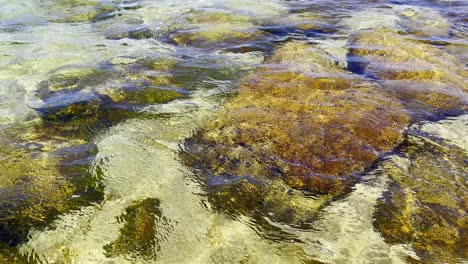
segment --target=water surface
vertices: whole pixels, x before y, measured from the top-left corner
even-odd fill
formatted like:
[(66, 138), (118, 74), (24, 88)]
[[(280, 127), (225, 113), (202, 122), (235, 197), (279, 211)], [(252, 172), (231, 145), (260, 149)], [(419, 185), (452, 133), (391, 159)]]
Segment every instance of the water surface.
[(413, 1), (322, 1), (120, 0), (28, 0), (24, 1), (0, 0), (0, 262), (12, 263), (467, 263), (466, 247), (468, 190), (466, 165), (467, 143), (466, 86), (467, 6), (464, 1), (417, 0)]

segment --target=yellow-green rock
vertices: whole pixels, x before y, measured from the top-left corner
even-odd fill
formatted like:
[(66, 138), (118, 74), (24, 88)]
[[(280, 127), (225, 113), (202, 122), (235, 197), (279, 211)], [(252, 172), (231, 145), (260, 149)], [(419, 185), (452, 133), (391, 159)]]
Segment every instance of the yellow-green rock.
[(0, 242), (0, 263), (17, 264), (25, 264), (30, 263), (27, 259), (27, 258), (22, 256), (18, 253), (16, 248), (10, 246), (2, 242)]
[[(331, 195), (310, 196), (308, 197), (300, 191), (294, 190), (280, 179), (259, 181), (249, 181), (244, 179), (233, 183), (222, 186), (215, 186), (209, 189), (207, 197), (212, 208), (225, 214), (235, 218), (242, 215), (246, 215), (253, 218), (257, 224), (263, 228), (267, 232), (273, 230), (265, 218), (272, 220), (278, 223), (282, 223), (301, 228), (308, 228), (317, 215), (318, 210), (331, 200)], [(281, 232), (277, 231), (276, 235)], [(271, 232), (272, 236), (275, 233)]]
[(78, 67), (71, 66), (67, 67), (62, 67), (51, 72), (49, 78), (45, 81), (39, 83), (36, 94), (40, 99), (45, 100), (53, 96), (62, 92), (71, 92), (80, 90), (87, 87), (93, 87), (98, 85), (111, 78), (117, 77), (115, 72), (110, 71), (106, 72), (95, 68), (85, 67)]
[(446, 82), (460, 86), (464, 83), (462, 77), (463, 69), (462, 64), (457, 58), (442, 50), (433, 46), (421, 43), (415, 41), (409, 36), (402, 35), (391, 29), (381, 29), (379, 30), (365, 30), (357, 32), (352, 38), (349, 45), (349, 49), (350, 55), (355, 56), (358, 61), (355, 66), (361, 71), (367, 74), (375, 76), (382, 79), (399, 80), (411, 80), (423, 82)]
[(389, 244), (410, 244), (421, 260), (410, 260), (419, 263), (459, 263), (459, 259), (467, 259), (468, 240), (465, 238), (468, 231), (468, 214), (466, 206), (468, 202), (468, 186), (466, 180), (468, 173), (466, 165), (467, 156), (466, 152), (453, 146), (448, 146), (418, 135), (409, 135), (401, 150), (402, 157), (395, 162), (387, 162), (383, 170), (391, 179), (388, 190), (383, 196), (377, 208), (374, 224)]

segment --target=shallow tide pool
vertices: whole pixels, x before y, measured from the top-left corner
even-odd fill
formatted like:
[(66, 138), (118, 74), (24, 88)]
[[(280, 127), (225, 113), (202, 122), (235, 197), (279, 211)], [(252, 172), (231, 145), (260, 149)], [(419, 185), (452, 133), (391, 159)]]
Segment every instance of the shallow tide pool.
[(0, 263), (376, 263), (468, 263), (468, 114), (467, 78), (468, 6), (465, 1), (431, 0), (398, 1), (254, 0), (23, 0), (0, 0)]

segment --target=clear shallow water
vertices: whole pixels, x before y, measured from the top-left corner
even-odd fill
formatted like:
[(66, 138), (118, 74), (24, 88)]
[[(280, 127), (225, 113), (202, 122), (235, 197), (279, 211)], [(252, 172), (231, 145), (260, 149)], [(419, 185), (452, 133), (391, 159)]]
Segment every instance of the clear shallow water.
[[(259, 68), (276, 66), (270, 59), (278, 47), (293, 40), (306, 42), (331, 54), (336, 64), (347, 71), (338, 73), (320, 69), (314, 71), (332, 78), (344, 78), (346, 83), (364, 79), (363, 83), (374, 82), (388, 90), (389, 102), (396, 93), (404, 106), (397, 114), (408, 114), (412, 120), (402, 127), (407, 135), (466, 152), (466, 116), (461, 115), (466, 107), (466, 20), (467, 6), (461, 1), (300, 1), (149, 1), (0, 1), (0, 137), (1, 141), (0, 164), (5, 167), (1, 182), (2, 224), (1, 230), (3, 262), (62, 263), (398, 263), (440, 261), (403, 238), (395, 240), (375, 222), (388, 218), (375, 218), (383, 198), (397, 180), (393, 167), (417, 171), (420, 165), (397, 146), (382, 152), (374, 163), (361, 172), (349, 191), (318, 206), (321, 196), (279, 181), (272, 185), (273, 194), (263, 197), (294, 208), (306, 227), (275, 217), (285, 209), (260, 205), (245, 209), (241, 191), (227, 194), (228, 200), (213, 198), (211, 186), (226, 185), (222, 180), (200, 180), (200, 172), (187, 164), (180, 156), (185, 140), (217, 118), (226, 102), (238, 95), (240, 83)], [(355, 35), (369, 29), (377, 32), (382, 28), (396, 30), (411, 40), (443, 51), (444, 56), (431, 49), (419, 58), (432, 63), (384, 60), (368, 67), (360, 65), (361, 59), (350, 55)], [(418, 81), (385, 77), (387, 71), (411, 72), (425, 69), (429, 67), (429, 80)], [(461, 223), (466, 216), (466, 186), (458, 184), (459, 217)], [(368, 119), (379, 119), (378, 115), (365, 116), (365, 101), (356, 100), (364, 107), (349, 110), (350, 117), (356, 113)], [(300, 72), (310, 67), (299, 58), (287, 68)], [(419, 214), (406, 221), (415, 226), (409, 234), (431, 232), (417, 227)], [(417, 210), (435, 203), (416, 197), (411, 205)], [(411, 194), (426, 190), (398, 183)], [(448, 258), (449, 262), (466, 261), (461, 253)], [(445, 186), (434, 180), (424, 183), (444, 190)], [(308, 209), (321, 207), (311, 221)], [(377, 43), (374, 49), (386, 51), (393, 48)], [(443, 170), (446, 166), (430, 159), (428, 163)], [(466, 237), (466, 227), (457, 233), (461, 242)], [(466, 183), (466, 175), (456, 174), (457, 182)], [(433, 243), (429, 236), (421, 236), (427, 245)], [(448, 73), (438, 71), (437, 67), (446, 67)], [(432, 90), (438, 92), (434, 100), (430, 98)], [(146, 93), (149, 87), (158, 93)]]

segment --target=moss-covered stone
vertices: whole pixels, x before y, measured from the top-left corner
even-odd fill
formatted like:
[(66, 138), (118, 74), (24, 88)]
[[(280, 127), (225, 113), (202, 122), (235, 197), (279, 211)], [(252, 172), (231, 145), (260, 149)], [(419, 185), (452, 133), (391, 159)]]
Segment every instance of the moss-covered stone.
[[(292, 188), (306, 190), (325, 199), (318, 202), (319, 206), (347, 192), (358, 174), (363, 172), (369, 166), (383, 153), (391, 150), (401, 142), (402, 138), (401, 132), (409, 121), (402, 105), (377, 85), (365, 80), (348, 75), (337, 64), (335, 60), (322, 51), (302, 42), (289, 42), (277, 50), (267, 64), (243, 80), (240, 86), (239, 95), (227, 103), (214, 120), (210, 122), (190, 139), (186, 141), (186, 152), (181, 155), (188, 164), (196, 168), (205, 178), (217, 177), (255, 179), (281, 179)], [(262, 192), (258, 190), (250, 192), (247, 190), (246, 200), (255, 199), (249, 194)], [(254, 185), (244, 185), (240, 188), (246, 187), (259, 189)], [(239, 210), (245, 206), (238, 201)], [(275, 188), (266, 187), (268, 193)], [(266, 195), (260, 195), (264, 200)]]
[(257, 39), (262, 33), (252, 22), (250, 17), (230, 13), (218, 12), (191, 12), (186, 14), (180, 22), (180, 26), (170, 37), (173, 41), (180, 45), (189, 45), (203, 48), (222, 47), (226, 47), (240, 44)]
[(155, 33), (151, 29), (142, 27), (143, 28), (132, 29), (122, 30), (119, 32), (115, 32), (107, 35), (108, 40), (109, 39), (115, 39), (113, 40), (126, 38), (135, 39), (148, 39), (153, 38)]
[[(99, 94), (90, 94), (82, 98), (78, 95), (72, 96), (77, 98), (78, 100), (63, 104), (54, 104), (58, 99), (54, 98), (53, 103), (49, 105), (47, 104), (36, 109), (44, 120), (54, 122), (67, 123), (70, 125), (77, 124), (88, 125), (97, 123), (101, 123), (110, 126), (130, 117), (135, 117), (139, 115), (138, 110), (131, 106), (143, 106), (153, 104), (166, 103), (186, 96), (176, 91), (163, 89), (152, 87), (146, 87), (138, 89), (109, 89)], [(141, 116), (145, 115), (143, 112)]]
[(271, 225), (264, 219), (266, 218), (274, 221), (278, 223), (283, 223), (300, 228), (308, 228), (317, 215), (318, 210), (330, 201), (331, 197), (326, 195), (312, 195), (308, 196), (300, 191), (294, 190), (280, 179), (268, 180), (254, 180), (242, 179), (228, 184), (212, 186), (207, 188), (208, 196), (208, 201), (212, 208), (234, 218), (244, 215), (251, 217), (257, 224), (263, 228), (266, 233), (270, 233), (273, 237), (281, 234), (281, 230), (275, 229), (273, 231)]
[(388, 190), (381, 199), (376, 211), (374, 224), (388, 242), (392, 244), (408, 244), (412, 246), (420, 258), (420, 263), (456, 263), (460, 260), (468, 257), (466, 249), (468, 245), (466, 237), (468, 230), (468, 214), (466, 208), (468, 201), (468, 187), (466, 183), (467, 168), (466, 163), (468, 157), (464, 151), (455, 147), (442, 144), (425, 137), (410, 134), (403, 145), (401, 152), (402, 158), (387, 163), (383, 170), (391, 179)]
[(163, 237), (163, 233), (160, 229), (167, 228), (168, 220), (163, 216), (159, 207), (160, 203), (158, 199), (149, 198), (142, 201), (136, 202), (125, 209), (125, 213), (119, 217), (119, 221), (123, 222), (124, 226), (120, 230), (120, 236), (114, 241), (104, 247), (107, 256), (112, 257), (119, 256), (126, 257), (133, 259), (156, 260), (159, 247), (158, 243)]

